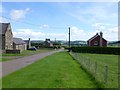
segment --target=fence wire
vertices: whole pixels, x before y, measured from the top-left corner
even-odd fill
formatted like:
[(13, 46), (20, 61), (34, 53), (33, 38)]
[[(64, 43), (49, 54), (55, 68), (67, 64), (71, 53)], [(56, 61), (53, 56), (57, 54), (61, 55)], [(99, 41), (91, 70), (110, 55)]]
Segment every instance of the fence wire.
[[(98, 81), (100, 81), (98, 82), (103, 84), (103, 85), (108, 87), (112, 85), (112, 84), (109, 73), (111, 73), (109, 70), (109, 66), (104, 63), (100, 62), (99, 63), (94, 60), (91, 60), (91, 59), (84, 56), (80, 55), (80, 53), (70, 52), (70, 53), (74, 59), (75, 59), (80, 63), (83, 68), (87, 70), (90, 74), (92, 74), (93, 77)], [(117, 85), (117, 80), (116, 83)]]

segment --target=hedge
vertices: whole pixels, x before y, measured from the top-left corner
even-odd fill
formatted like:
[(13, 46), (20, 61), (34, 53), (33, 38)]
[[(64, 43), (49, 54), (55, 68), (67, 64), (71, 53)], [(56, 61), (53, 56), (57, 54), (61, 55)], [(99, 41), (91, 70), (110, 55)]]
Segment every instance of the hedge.
[(60, 46), (34, 46), (37, 48), (47, 48), (56, 49), (54, 48), (58, 49), (62, 47)]
[(71, 47), (71, 49), (73, 52), (86, 53), (91, 53), (104, 54), (111, 54), (120, 55), (120, 47), (115, 47), (117, 48), (111, 47)]

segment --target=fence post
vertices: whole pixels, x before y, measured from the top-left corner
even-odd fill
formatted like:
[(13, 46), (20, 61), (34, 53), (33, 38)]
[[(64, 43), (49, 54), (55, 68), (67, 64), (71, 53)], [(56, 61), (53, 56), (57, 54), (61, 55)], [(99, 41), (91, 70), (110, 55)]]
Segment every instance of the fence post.
[(105, 65), (105, 75), (104, 79), (105, 81), (105, 85), (108, 81), (108, 67), (109, 66)]

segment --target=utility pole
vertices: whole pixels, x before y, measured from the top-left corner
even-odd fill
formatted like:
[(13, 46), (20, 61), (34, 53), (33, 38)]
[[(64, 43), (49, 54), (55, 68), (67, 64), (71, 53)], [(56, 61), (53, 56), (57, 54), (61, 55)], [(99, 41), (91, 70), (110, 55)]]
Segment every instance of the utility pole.
[(69, 28), (69, 53), (70, 51), (70, 26)]
[(55, 44), (56, 42), (56, 37), (55, 39)]

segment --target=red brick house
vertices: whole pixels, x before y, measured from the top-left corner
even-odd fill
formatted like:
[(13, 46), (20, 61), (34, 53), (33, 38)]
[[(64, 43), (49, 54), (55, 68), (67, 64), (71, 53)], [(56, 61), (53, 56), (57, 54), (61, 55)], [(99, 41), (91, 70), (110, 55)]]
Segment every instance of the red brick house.
[(87, 41), (88, 46), (98, 46), (102, 47), (103, 46), (107, 46), (107, 40), (104, 39), (102, 35), (104, 33), (100, 32), (100, 36), (98, 33)]

